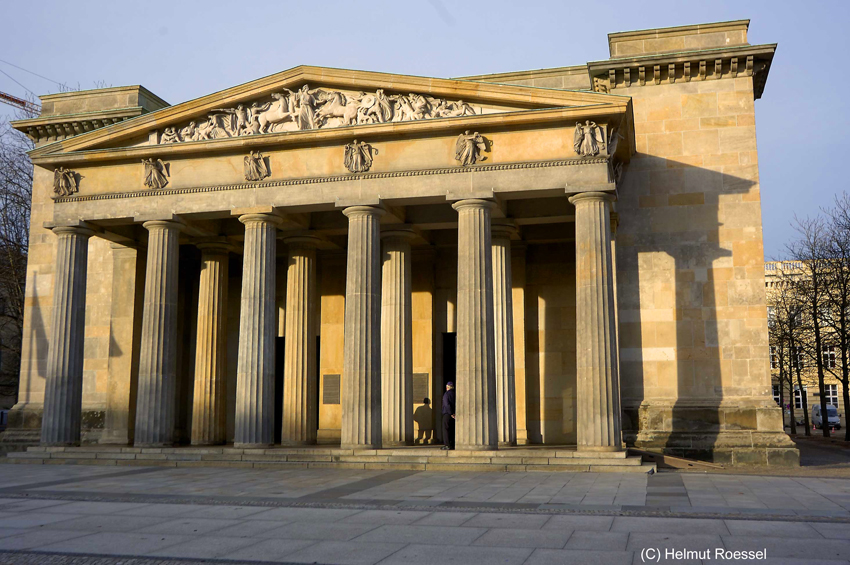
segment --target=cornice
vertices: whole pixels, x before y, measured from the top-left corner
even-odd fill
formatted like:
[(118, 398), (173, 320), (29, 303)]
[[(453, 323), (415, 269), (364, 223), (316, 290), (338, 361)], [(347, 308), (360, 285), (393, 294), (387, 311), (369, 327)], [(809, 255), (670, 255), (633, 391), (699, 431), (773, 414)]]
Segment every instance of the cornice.
[(140, 106), (131, 107), (85, 113), (48, 116), (11, 121), (12, 127), (28, 136), (34, 143), (41, 144), (59, 141), (78, 135), (103, 128), (144, 114), (146, 110)]
[(608, 156), (588, 158), (484, 165), (475, 165), (464, 167), (455, 167), (375, 173), (363, 173), (329, 176), (227, 184), (167, 189), (149, 189), (127, 192), (68, 196), (55, 198), (54, 202), (58, 204), (76, 202), (133, 198), (159, 197), (166, 196), (199, 193), (244, 190), (253, 190), (258, 188), (279, 187), (378, 179), (455, 174), (472, 174), (495, 171), (604, 164), (609, 162)]
[(677, 81), (688, 82), (695, 80), (716, 80), (749, 76), (753, 77), (754, 97), (759, 100), (763, 92), (771, 62), (778, 44), (762, 44), (643, 55), (631, 57), (589, 62), (587, 66), (594, 91), (609, 93), (619, 88), (650, 85), (671, 84)]

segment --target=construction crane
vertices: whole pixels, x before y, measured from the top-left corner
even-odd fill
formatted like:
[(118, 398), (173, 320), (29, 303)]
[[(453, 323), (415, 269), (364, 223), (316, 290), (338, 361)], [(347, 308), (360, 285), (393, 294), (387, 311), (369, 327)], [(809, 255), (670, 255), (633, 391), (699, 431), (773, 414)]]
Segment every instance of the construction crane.
[(28, 113), (38, 115), (41, 110), (40, 106), (24, 99), (19, 98), (4, 92), (0, 91), (0, 102), (4, 103), (23, 110)]

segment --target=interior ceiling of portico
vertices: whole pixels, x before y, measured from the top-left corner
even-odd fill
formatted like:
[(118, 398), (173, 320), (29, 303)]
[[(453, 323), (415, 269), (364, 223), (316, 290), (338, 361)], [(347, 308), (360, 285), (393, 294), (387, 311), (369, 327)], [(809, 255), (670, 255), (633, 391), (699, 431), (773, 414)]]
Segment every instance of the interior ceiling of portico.
[[(574, 241), (574, 208), (565, 197), (507, 201), (501, 203), (492, 212), (493, 221), (506, 221), (518, 227), (514, 240), (530, 243), (569, 242)], [(407, 206), (390, 206), (381, 220), (383, 230), (403, 224), (418, 234), (413, 244), (420, 247), (453, 246), (457, 244), (457, 212), (448, 203)], [(326, 250), (345, 249), (348, 231), (348, 221), (339, 209), (283, 215), (283, 223), (278, 232), (278, 239), (309, 233), (322, 239), (321, 248)], [(181, 237), (183, 243), (191, 243), (200, 238), (224, 236), (234, 244), (234, 251), (238, 251), (244, 236), (244, 226), (235, 218), (206, 218), (202, 216), (182, 215), (187, 227)], [(111, 240), (127, 244), (145, 242), (148, 232), (140, 225), (113, 220), (96, 222), (104, 230), (101, 235)]]

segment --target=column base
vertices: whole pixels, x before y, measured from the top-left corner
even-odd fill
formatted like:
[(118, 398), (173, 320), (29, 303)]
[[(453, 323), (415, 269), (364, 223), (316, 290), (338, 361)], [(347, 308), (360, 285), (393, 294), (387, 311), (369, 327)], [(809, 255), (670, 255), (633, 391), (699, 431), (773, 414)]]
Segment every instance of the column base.
[(173, 442), (135, 442), (132, 447), (143, 448), (168, 448), (175, 447), (177, 444)]
[(280, 445), (284, 447), (293, 447), (310, 446), (314, 446), (318, 444), (316, 440), (309, 441), (289, 440), (282, 440)]
[(577, 451), (592, 452), (621, 452), (626, 450), (626, 446), (582, 446), (577, 446)]
[(39, 446), (46, 447), (79, 447), (82, 443), (78, 441), (73, 442), (39, 442)]
[(127, 430), (104, 430), (97, 444), (110, 445), (122, 445), (129, 446), (133, 444), (129, 439), (129, 435)]
[(401, 447), (410, 446), (414, 445), (414, 443), (411, 439), (411, 441), (386, 441), (382, 442), (382, 447), (385, 448)]
[(341, 444), (339, 449), (364, 450), (376, 450), (382, 448), (382, 444)]
[(512, 442), (499, 442), (498, 444), (498, 448), (515, 447), (517, 444), (516, 440)]
[(493, 451), (498, 450), (498, 446), (482, 445), (464, 445), (456, 443), (455, 450), (460, 451)]

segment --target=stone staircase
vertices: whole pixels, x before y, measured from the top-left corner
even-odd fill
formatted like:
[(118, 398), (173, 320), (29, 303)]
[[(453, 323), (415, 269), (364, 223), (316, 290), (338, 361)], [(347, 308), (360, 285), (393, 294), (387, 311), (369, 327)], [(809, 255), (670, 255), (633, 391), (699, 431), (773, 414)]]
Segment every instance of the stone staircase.
[(228, 447), (196, 447), (144, 448), (112, 446), (54, 447), (30, 447), (24, 452), (8, 453), (0, 462), (15, 464), (62, 464), (136, 466), (269, 468), (334, 468), (379, 470), (448, 471), (479, 471), (618, 472), (654, 473), (656, 469), (655, 463), (643, 463), (641, 456), (630, 456), (625, 452), (580, 452), (573, 448), (526, 447), (506, 448), (495, 451), (443, 451), (438, 447), (405, 447), (374, 450), (355, 450), (330, 447), (279, 447), (264, 449), (247, 449)]

